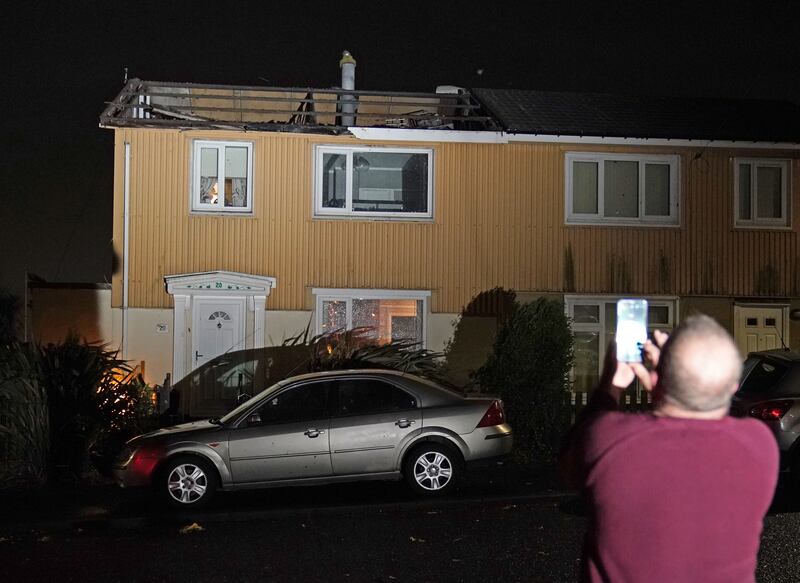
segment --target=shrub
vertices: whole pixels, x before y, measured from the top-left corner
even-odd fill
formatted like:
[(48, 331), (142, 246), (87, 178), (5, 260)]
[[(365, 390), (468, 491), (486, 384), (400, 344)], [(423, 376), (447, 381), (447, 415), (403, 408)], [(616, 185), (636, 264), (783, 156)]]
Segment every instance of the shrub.
[(127, 362), (119, 358), (117, 352), (101, 344), (87, 342), (70, 333), (62, 343), (44, 345), (39, 348), (43, 381), (46, 391), (49, 409), (51, 444), (51, 462), (55, 468), (77, 477), (86, 469), (90, 450), (99, 443), (137, 432), (148, 413), (150, 402), (147, 387), (140, 379), (131, 378), (131, 369)]
[(572, 347), (573, 337), (561, 302), (541, 298), (533, 302), (524, 304), (515, 303), (514, 308), (507, 316), (497, 334), (491, 356), (476, 374), (481, 390), (498, 394), (503, 398), (509, 420), (515, 434), (515, 456), (522, 460), (554, 461), (561, 437), (568, 426), (570, 418), (567, 402), (569, 374), (573, 356)]
[(40, 485), (46, 480), (49, 437), (49, 424), (46, 394), (42, 385), (37, 352), (26, 345), (11, 343), (0, 347), (0, 486), (11, 486), (19, 484)]

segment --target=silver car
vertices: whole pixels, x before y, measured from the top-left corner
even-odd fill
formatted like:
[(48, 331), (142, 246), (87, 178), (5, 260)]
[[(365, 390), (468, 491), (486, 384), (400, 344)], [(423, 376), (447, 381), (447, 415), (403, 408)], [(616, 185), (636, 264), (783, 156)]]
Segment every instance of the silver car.
[(467, 464), (506, 455), (512, 447), (512, 431), (505, 418), (501, 400), (489, 397), (469, 398), (416, 376), (385, 370), (354, 370), (316, 373), (293, 377), (271, 386), (222, 417), (162, 429), (131, 439), (115, 463), (114, 474), (121, 487), (155, 486), (156, 492), (172, 505), (181, 508), (205, 506), (217, 489), (230, 490), (299, 484), (303, 485), (362, 480), (393, 480), (404, 478), (413, 490), (422, 495), (438, 495), (451, 491)]

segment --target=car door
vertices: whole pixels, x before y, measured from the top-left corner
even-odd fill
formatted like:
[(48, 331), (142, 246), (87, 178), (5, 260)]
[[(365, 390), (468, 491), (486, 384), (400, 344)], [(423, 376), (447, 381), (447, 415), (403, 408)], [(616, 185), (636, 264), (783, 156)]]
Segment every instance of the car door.
[(329, 443), (329, 421), (328, 406), (329, 386), (328, 382), (310, 382), (288, 387), (268, 397), (230, 432), (229, 451), (233, 483), (240, 484), (330, 476), (332, 471)]
[(349, 475), (396, 471), (396, 463), (400, 444), (408, 434), (419, 429), (422, 418), (417, 397), (408, 391), (378, 378), (351, 378), (332, 382), (335, 407), (330, 427), (331, 456), (335, 475)]

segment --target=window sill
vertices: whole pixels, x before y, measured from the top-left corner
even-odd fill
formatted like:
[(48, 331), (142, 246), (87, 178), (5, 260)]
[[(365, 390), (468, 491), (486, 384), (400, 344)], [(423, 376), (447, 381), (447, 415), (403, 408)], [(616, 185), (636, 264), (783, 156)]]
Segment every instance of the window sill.
[(792, 232), (793, 230), (792, 225), (750, 225), (736, 224), (733, 228), (734, 231), (777, 231)]
[(401, 222), (426, 223), (435, 223), (434, 216), (392, 216), (370, 215), (336, 214), (320, 214), (314, 213), (311, 220), (354, 221)]
[(564, 226), (571, 227), (607, 227), (619, 228), (672, 229), (680, 229), (682, 224), (678, 223), (646, 222), (621, 222), (599, 221), (582, 221), (568, 220), (564, 222)]
[(198, 210), (192, 209), (188, 212), (190, 216), (207, 217), (239, 217), (252, 218), (255, 216), (253, 210), (243, 211), (224, 211)]

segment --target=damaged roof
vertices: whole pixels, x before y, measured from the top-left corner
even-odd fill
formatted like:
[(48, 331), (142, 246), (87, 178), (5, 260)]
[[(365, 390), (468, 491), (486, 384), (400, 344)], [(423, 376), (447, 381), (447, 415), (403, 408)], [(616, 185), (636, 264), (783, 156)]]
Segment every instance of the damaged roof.
[(783, 101), (675, 98), (586, 93), (497, 89), (472, 89), (472, 94), (508, 133), (534, 134), (560, 136), (580, 136), (658, 139), (687, 139), (799, 143), (800, 139), (800, 106)]
[(427, 129), (497, 130), (495, 119), (484, 114), (481, 107), (466, 90), (452, 87), (441, 93), (423, 93), (301, 88), (292, 88), (174, 83), (131, 79), (115, 99), (109, 103), (100, 118), (101, 126), (116, 127), (163, 127), (232, 129), (254, 131), (286, 131), (341, 134), (354, 126)]
[(800, 143), (800, 106), (784, 101), (676, 98), (608, 94), (479, 88), (471, 90), (447, 86), (437, 93), (404, 92), (222, 85), (146, 81), (132, 78), (101, 115), (100, 122), (103, 127), (168, 127), (186, 129), (200, 128), (340, 134), (353, 127), (486, 131), (550, 136)]

